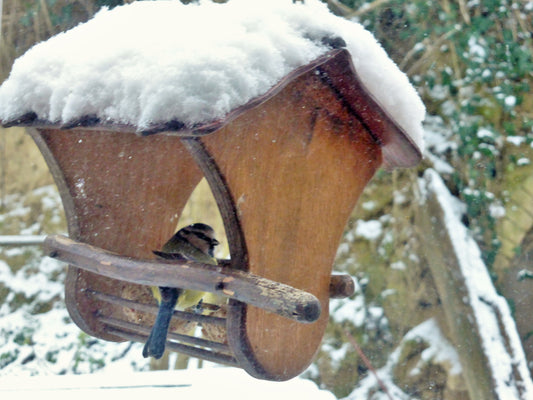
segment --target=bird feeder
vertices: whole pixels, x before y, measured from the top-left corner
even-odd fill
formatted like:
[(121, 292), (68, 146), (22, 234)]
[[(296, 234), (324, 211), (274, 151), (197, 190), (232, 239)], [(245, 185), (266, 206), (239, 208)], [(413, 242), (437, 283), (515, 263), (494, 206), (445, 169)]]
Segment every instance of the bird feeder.
[[(353, 294), (351, 277), (332, 275), (333, 262), (346, 223), (364, 187), (379, 167), (410, 167), (422, 158), (418, 146), (375, 100), (362, 83), (346, 48), (333, 48), (311, 62), (293, 70), (268, 91), (215, 120), (190, 126), (171, 119), (143, 130), (136, 126), (105, 121), (89, 114), (67, 124), (44, 121), (33, 111), (2, 122), (6, 126), (26, 126), (42, 153), (60, 191), (68, 223), (69, 238), (53, 236), (46, 239), (46, 254), (69, 263), (65, 299), (72, 320), (87, 334), (110, 341), (145, 341), (158, 311), (148, 285), (187, 288), (208, 291), (229, 299), (222, 315), (202, 315), (175, 311), (174, 320), (196, 321), (204, 327), (215, 326), (218, 333), (207, 338), (184, 335), (171, 328), (166, 348), (198, 357), (242, 368), (260, 379), (285, 380), (298, 375), (309, 366), (320, 345), (328, 320), (329, 299)], [(177, 220), (196, 185), (205, 176), (218, 205), (229, 241), (230, 260), (220, 260), (218, 266), (154, 259), (152, 250), (160, 248), (176, 229)]]

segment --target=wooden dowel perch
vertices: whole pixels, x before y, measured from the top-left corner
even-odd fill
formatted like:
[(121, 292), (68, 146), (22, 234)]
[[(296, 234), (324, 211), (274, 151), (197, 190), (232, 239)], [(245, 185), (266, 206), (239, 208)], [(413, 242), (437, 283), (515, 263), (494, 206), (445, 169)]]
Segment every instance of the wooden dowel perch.
[(348, 297), (352, 296), (355, 292), (355, 284), (353, 279), (350, 275), (342, 274), (333, 274), (331, 278), (329, 290), (329, 294), (330, 298), (339, 299)]
[(213, 266), (195, 262), (179, 262), (164, 260), (140, 260), (122, 256), (87, 244), (80, 243), (63, 236), (48, 236), (44, 243), (45, 253), (49, 256), (83, 269), (111, 278), (146, 285), (184, 288), (214, 293), (218, 295), (234, 299), (303, 323), (311, 323), (319, 318), (321, 310), (320, 302), (314, 295), (287, 285), (245, 272), (220, 266)]

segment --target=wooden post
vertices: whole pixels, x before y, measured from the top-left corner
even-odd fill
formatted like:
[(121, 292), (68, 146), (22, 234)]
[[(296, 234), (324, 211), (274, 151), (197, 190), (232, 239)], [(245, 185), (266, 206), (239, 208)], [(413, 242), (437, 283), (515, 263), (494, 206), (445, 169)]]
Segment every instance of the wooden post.
[[(526, 400), (531, 393), (531, 382), (518, 337), (506, 303), (497, 295), (488, 275), (480, 261), (480, 254), (472, 253), (473, 239), (467, 237), (466, 228), (459, 226), (459, 220), (455, 221), (456, 228), (464, 228), (464, 236), (453, 238), (460, 232), (454, 232), (450, 218), (458, 218), (451, 214), (450, 206), (443, 204), (443, 195), (435, 192), (447, 190), (435, 171), (428, 171), (421, 186), (425, 201), (416, 208), (416, 224), (419, 228), (423, 251), (434, 280), (443, 308), (452, 341), (457, 349), (470, 398), (487, 400), (494, 399), (504, 400), (514, 398)], [(460, 250), (465, 241), (471, 241), (468, 253)], [(506, 376), (498, 376), (498, 364), (503, 365)], [(477, 289), (478, 285), (483, 285), (482, 294)], [(473, 276), (477, 277), (478, 282), (472, 282)], [(485, 316), (484, 321), (479, 320), (481, 315)], [(491, 338), (486, 333), (489, 329), (491, 333)]]

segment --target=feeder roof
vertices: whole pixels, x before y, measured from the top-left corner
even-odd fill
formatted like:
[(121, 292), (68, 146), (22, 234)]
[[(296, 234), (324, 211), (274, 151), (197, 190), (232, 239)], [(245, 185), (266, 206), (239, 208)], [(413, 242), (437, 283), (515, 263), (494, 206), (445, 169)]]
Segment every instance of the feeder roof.
[(173, 121), (182, 129), (222, 118), (236, 108), (265, 93), (291, 71), (310, 62), (344, 41), (358, 75), (365, 87), (383, 109), (419, 148), (423, 149), (422, 121), (425, 115), (425, 107), (405, 74), (401, 72), (372, 35), (359, 24), (331, 14), (325, 4), (317, 0), (293, 3), (289, 0), (231, 0), (223, 5), (207, 1), (186, 5), (176, 1), (137, 2), (110, 10), (102, 9), (89, 21), (36, 45), (14, 62), (10, 76), (0, 87), (0, 120), (6, 123), (30, 114), (35, 119), (63, 125), (89, 118), (105, 123), (127, 125), (141, 131), (156, 125)]

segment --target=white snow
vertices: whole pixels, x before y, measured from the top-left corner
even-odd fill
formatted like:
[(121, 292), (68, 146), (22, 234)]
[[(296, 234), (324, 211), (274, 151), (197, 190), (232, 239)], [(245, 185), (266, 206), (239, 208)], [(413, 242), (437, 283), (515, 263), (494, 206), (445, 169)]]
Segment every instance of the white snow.
[(424, 121), (425, 134), (424, 135), (427, 147), (427, 148), (432, 149), (439, 155), (451, 150), (457, 149), (457, 145), (453, 140), (454, 135), (452, 131), (441, 116), (428, 115)]
[(128, 124), (143, 130), (156, 123), (178, 120), (188, 126), (221, 118), (233, 109), (264, 93), (292, 70), (309, 62), (331, 49), (320, 41), (325, 37), (343, 37), (353, 58), (354, 66), (368, 90), (394, 120), (423, 148), (421, 123), (425, 114), (425, 107), (406, 76), (398, 68), (371, 34), (359, 24), (333, 15), (324, 3), (317, 0), (306, 0), (304, 4), (287, 0), (232, 0), (222, 5), (205, 0), (188, 6), (176, 1), (138, 2), (98, 12), (92, 20), (35, 46), (14, 63), (10, 76), (0, 88), (0, 120), (9, 121), (33, 110), (40, 119), (56, 123), (69, 123), (83, 116), (96, 115), (101, 121)]
[(38, 295), (40, 299), (44, 302), (48, 301), (59, 294), (64, 290), (64, 286), (62, 282), (56, 282), (49, 281), (49, 275), (57, 270), (57, 264), (54, 260), (47, 258), (43, 258), (39, 266), (41, 274), (29, 274), (25, 267), (17, 271), (14, 275), (6, 264), (0, 260), (0, 282), (11, 289), (6, 299), (7, 303), (16, 294), (21, 294), (28, 298)]
[(399, 400), (408, 400), (414, 398), (404, 392), (394, 383), (393, 372), (399, 362), (405, 343), (409, 341), (420, 341), (426, 343), (427, 347), (422, 351), (420, 360), (409, 373), (412, 375), (418, 373), (422, 363), (430, 363), (442, 365), (446, 367), (451, 375), (456, 375), (460, 374), (462, 370), (457, 352), (453, 347), (446, 339), (442, 333), (437, 323), (434, 319), (430, 319), (423, 322), (406, 333), (400, 344), (390, 355), (385, 365), (376, 371), (378, 378), (382, 381), (392, 397), (389, 397), (385, 392), (374, 391), (379, 388), (376, 377), (371, 373), (359, 381), (357, 387), (344, 400), (388, 400), (391, 398)]
[(423, 362), (427, 363), (432, 362), (436, 364), (443, 364), (447, 366), (448, 373), (451, 375), (459, 375), (462, 371), (462, 367), (460, 363), (459, 357), (455, 349), (447, 340), (442, 333), (436, 321), (432, 318), (425, 321), (410, 331), (404, 336), (403, 341), (415, 340), (416, 341), (423, 341), (427, 343), (428, 347), (422, 351), (420, 360), (417, 366), (411, 373), (414, 374), (419, 371), (419, 367)]
[(468, 42), (469, 48), (469, 52), (472, 57), (482, 59), (486, 57), (486, 51), (482, 44), (480, 43), (482, 40), (473, 36), (469, 38)]
[(504, 100), (505, 105), (510, 108), (514, 107), (516, 104), (517, 100), (515, 96), (506, 96)]
[(481, 139), (486, 138), (494, 138), (494, 134), (490, 129), (484, 128), (480, 128), (477, 133), (477, 137)]
[(345, 342), (338, 348), (335, 347), (327, 342), (322, 344), (322, 351), (326, 352), (331, 362), (331, 366), (334, 370), (338, 369), (341, 365), (346, 356), (352, 349), (351, 345), (347, 342)]
[(391, 266), (391, 269), (403, 271), (407, 269), (406, 264), (402, 261), (397, 261), (392, 263), (391, 262), (390, 268)]
[(383, 228), (381, 222), (377, 220), (372, 220), (366, 221), (362, 220), (358, 220), (357, 225), (355, 231), (355, 235), (370, 241), (375, 240), (381, 236), (383, 232)]
[(424, 155), (426, 159), (428, 159), (432, 164), (432, 168), (433, 168), (441, 174), (451, 174), (455, 171), (454, 169), (449, 163), (427, 151)]
[(523, 166), (531, 164), (529, 158), (525, 157), (520, 157), (516, 162), (517, 166)]
[(506, 212), (505, 208), (502, 204), (498, 203), (496, 204), (491, 204), (489, 207), (489, 212), (492, 218), (501, 218), (505, 216)]
[[(494, 381), (498, 398), (506, 399), (523, 398), (533, 398), (533, 384), (530, 378), (525, 357), (517, 330), (506, 300), (496, 292), (486, 267), (483, 262), (479, 248), (460, 219), (454, 198), (449, 192), (437, 172), (430, 169), (424, 173), (424, 182), (420, 184), (422, 192), (426, 193), (424, 187), (436, 195), (444, 213), (444, 220), (462, 272), (468, 293), (464, 300), (470, 303), (479, 331), (482, 343)], [(523, 382), (515, 382), (513, 369), (517, 370), (520, 376), (525, 377)], [(517, 385), (522, 385), (525, 395), (520, 397), (517, 391)], [(501, 315), (501, 325), (506, 328), (504, 333), (500, 328), (497, 314)], [(508, 350), (504, 336), (506, 336), (509, 344)]]
[(297, 397), (313, 400), (335, 400), (334, 394), (319, 389), (316, 384), (309, 380), (297, 378), (284, 382), (271, 382), (254, 379), (241, 370), (233, 368), (212, 367), (203, 369), (189, 370), (148, 372), (121, 374), (97, 373), (88, 375), (66, 376), (45, 376), (16, 378), (12, 377), (0, 379), (0, 395), (3, 399), (18, 396), (23, 398), (38, 397), (45, 393), (56, 400), (86, 399), (113, 400), (119, 398), (162, 398), (198, 399), (239, 400), (243, 399), (266, 400), (276, 399), (283, 400), (291, 400)]
[(533, 278), (533, 271), (531, 271), (526, 268), (524, 268), (517, 273), (517, 275), (516, 279), (519, 281), (520, 281), (527, 278), (528, 279)]
[(375, 201), (366, 201), (361, 204), (362, 209), (366, 211), (371, 211), (375, 209), (377, 205)]
[(507, 136), (506, 139), (506, 141), (516, 146), (519, 146), (526, 142), (526, 138), (522, 136)]

